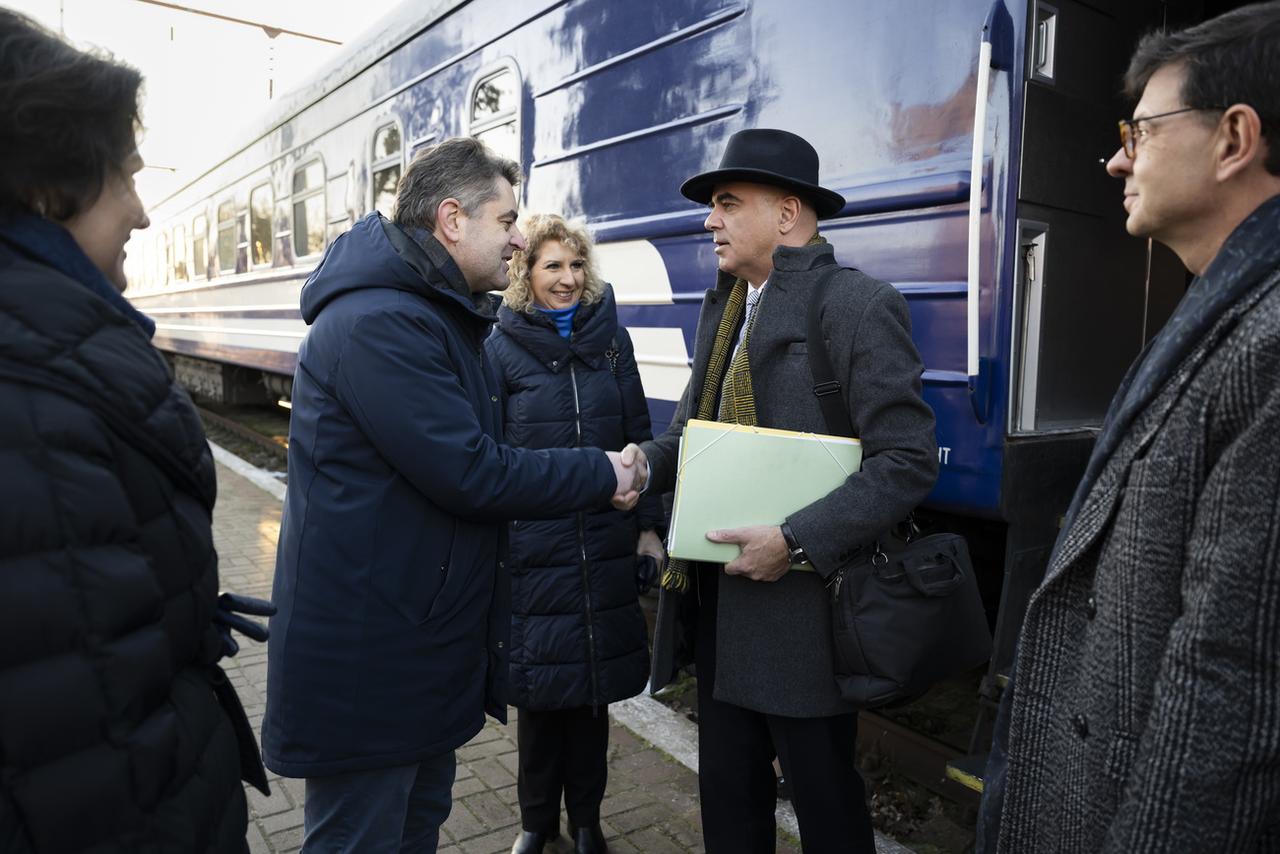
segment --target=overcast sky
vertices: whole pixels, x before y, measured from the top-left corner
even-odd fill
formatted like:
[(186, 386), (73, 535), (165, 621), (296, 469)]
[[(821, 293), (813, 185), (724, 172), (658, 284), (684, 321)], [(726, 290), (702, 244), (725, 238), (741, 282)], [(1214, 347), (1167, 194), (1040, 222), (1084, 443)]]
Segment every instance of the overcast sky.
[[(228, 149), (240, 129), (252, 124), (270, 106), (267, 81), (272, 80), (277, 97), (304, 82), (342, 49), (337, 46), (283, 34), (272, 40), (259, 28), (226, 22), (131, 0), (0, 0), (1, 5), (26, 13), (80, 47), (102, 48), (139, 69), (144, 74), (142, 156), (152, 166), (139, 175), (139, 191), (148, 207), (200, 172)], [(173, 0), (177, 4), (345, 42), (352, 41), (402, 0), (360, 0), (356, 2), (318, 2), (314, 0)]]

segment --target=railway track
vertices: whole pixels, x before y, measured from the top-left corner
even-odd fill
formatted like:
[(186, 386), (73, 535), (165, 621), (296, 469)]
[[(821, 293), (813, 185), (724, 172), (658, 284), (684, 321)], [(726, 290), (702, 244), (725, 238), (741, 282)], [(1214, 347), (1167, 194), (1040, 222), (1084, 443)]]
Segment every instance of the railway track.
[(946, 764), (964, 755), (964, 751), (911, 729), (873, 712), (859, 713), (858, 746), (861, 753), (876, 752), (897, 773), (932, 791), (962, 806), (976, 808), (981, 800), (978, 793), (948, 777)]
[(229, 417), (209, 410), (203, 407), (197, 406), (200, 415), (206, 422), (230, 433), (239, 439), (249, 443), (256, 449), (272, 455), (279, 463), (282, 470), (287, 460), (287, 440), (278, 440)]

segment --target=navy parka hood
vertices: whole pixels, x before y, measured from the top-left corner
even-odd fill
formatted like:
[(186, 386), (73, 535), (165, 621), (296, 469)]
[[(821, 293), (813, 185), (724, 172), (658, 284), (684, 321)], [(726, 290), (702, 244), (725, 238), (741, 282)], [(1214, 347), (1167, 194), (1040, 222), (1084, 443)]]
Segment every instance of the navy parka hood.
[(418, 228), (403, 229), (375, 211), (364, 217), (350, 230), (340, 235), (307, 280), (301, 292), (300, 305), (304, 321), (309, 325), (314, 323), (321, 310), (342, 294), (366, 288), (388, 288), (405, 291), (459, 309), (487, 325), (495, 320), (488, 297), (474, 300), (459, 268), (441, 244), (427, 230)]

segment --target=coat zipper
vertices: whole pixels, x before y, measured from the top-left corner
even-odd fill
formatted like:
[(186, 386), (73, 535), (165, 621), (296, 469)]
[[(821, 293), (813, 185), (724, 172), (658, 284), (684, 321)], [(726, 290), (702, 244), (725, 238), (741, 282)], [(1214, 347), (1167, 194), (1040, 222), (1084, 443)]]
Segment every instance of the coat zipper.
[[(585, 513), (581, 511), (577, 515), (578, 540), (583, 587), (589, 658), (589, 667), (591, 684), (593, 717), (598, 706), (597, 659), (594, 635), (594, 622), (592, 608), (589, 574), (585, 544)], [(581, 409), (575, 369), (571, 361), (570, 366), (570, 376), (575, 408), (575, 425), (577, 445), (581, 448), (582, 440)]]

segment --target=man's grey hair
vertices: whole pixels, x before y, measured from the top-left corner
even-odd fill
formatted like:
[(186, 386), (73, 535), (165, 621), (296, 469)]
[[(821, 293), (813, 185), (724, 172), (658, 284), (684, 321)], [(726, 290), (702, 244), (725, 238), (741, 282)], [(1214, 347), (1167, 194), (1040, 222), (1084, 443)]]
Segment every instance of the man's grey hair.
[(495, 154), (480, 141), (470, 137), (456, 137), (427, 148), (416, 155), (399, 183), (393, 221), (401, 227), (419, 227), (434, 231), (436, 213), (441, 203), (448, 198), (456, 199), (464, 212), (470, 216), (482, 205), (496, 197), (494, 179), (503, 178), (514, 187), (519, 184), (521, 177), (519, 164)]

